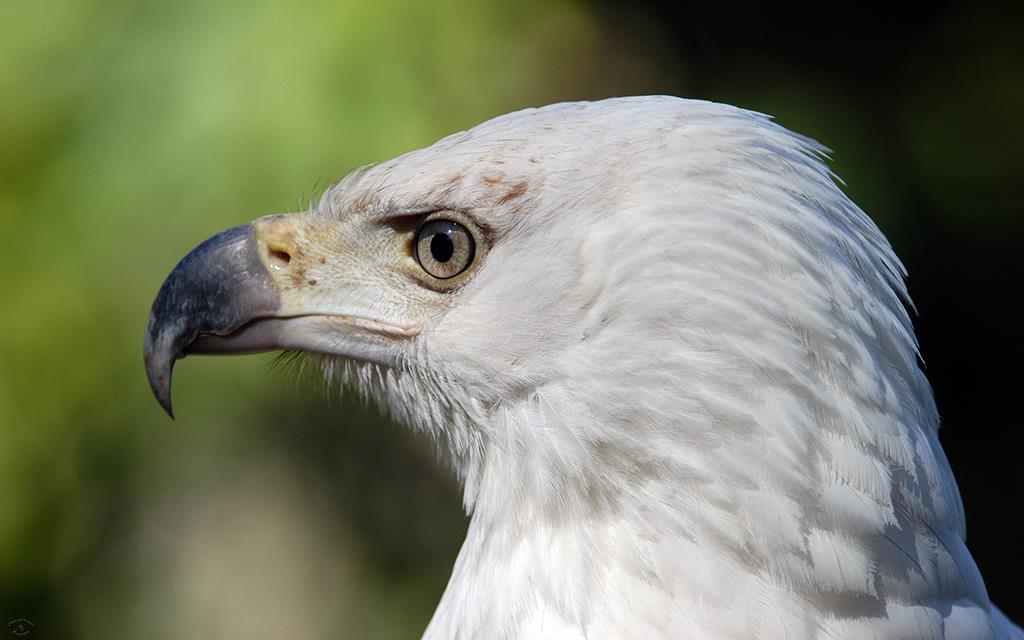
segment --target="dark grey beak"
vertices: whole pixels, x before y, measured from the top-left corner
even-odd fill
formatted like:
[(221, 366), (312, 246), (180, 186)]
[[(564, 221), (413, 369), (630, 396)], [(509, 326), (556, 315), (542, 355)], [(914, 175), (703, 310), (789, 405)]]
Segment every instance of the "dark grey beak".
[(216, 338), (233, 335), (248, 324), (263, 318), (271, 318), (280, 306), (279, 295), (266, 268), (261, 260), (253, 225), (248, 224), (224, 231), (203, 242), (177, 264), (159, 290), (149, 317), (144, 343), (144, 360), (149, 381), (159, 403), (172, 419), (171, 378), (175, 361), (190, 353), (221, 352), (249, 353), (275, 348), (268, 340), (254, 339), (236, 341), (230, 349), (216, 346), (224, 343)]

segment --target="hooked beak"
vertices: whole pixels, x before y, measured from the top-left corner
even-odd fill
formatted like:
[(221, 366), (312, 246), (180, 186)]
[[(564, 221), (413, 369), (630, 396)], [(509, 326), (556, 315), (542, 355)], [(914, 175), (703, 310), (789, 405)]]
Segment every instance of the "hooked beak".
[[(277, 289), (259, 256), (253, 225), (247, 224), (221, 232), (196, 247), (177, 264), (159, 290), (149, 317), (144, 343), (144, 360), (149, 381), (159, 403), (172, 418), (171, 379), (175, 361), (189, 354), (201, 351), (202, 339), (208, 336), (229, 336), (254, 319), (272, 316), (281, 306)], [(252, 341), (247, 351), (256, 352), (275, 348), (268, 342)]]
[(397, 362), (387, 339), (409, 337), (419, 332), (412, 326), (391, 324), (344, 311), (320, 309), (305, 302), (301, 293), (275, 282), (275, 273), (286, 274), (295, 251), (296, 214), (271, 216), (221, 232), (196, 247), (177, 264), (159, 290), (151, 310), (144, 340), (144, 360), (149, 382), (159, 403), (172, 419), (171, 382), (175, 361), (191, 354), (240, 354), (289, 349), (353, 357), (392, 366)]

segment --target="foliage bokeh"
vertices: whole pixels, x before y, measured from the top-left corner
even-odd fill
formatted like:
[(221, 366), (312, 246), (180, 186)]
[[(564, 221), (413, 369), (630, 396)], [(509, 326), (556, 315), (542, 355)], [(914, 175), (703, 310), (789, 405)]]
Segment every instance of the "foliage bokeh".
[(555, 101), (644, 93), (668, 93), (728, 101), (764, 112), (828, 145), (852, 196), (879, 222), (908, 264), (921, 315), (918, 328), (947, 425), (944, 437), (965, 494), (974, 549), (996, 600), (1012, 615), (1024, 614), (1011, 586), (1023, 565), (1001, 557), (1000, 500), (1021, 501), (1022, 482), (1011, 461), (1024, 442), (1013, 426), (1015, 336), (1004, 316), (1021, 287), (1004, 283), (1020, 254), (1024, 73), (1020, 22), (982, 6), (891, 11), (880, 17), (857, 7), (837, 16), (784, 8), (664, 8), (656, 4), (566, 1), (250, 2), (47, 0), (0, 4), (0, 270), (0, 621), (28, 618), (39, 638), (416, 637), (442, 591), (465, 526), (457, 489), (426, 443), (383, 419), (373, 410), (286, 368), (268, 367), (274, 358), (192, 359), (179, 365), (175, 391), (180, 419), (172, 425), (152, 400), (141, 366), (142, 331), (152, 296), (175, 260), (208, 235), (263, 214), (300, 208), (319, 190), (354, 167), (401, 153), (506, 111)]

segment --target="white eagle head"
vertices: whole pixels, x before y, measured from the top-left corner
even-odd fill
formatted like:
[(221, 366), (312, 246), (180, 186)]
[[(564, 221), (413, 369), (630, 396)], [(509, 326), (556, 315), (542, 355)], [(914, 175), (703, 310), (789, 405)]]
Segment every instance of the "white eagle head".
[[(937, 440), (937, 415), (927, 381), (919, 367), (901, 265), (878, 228), (842, 192), (821, 159), (822, 148), (755, 113), (719, 104), (666, 97), (644, 97), (556, 105), (504, 115), (421, 150), (357, 171), (334, 186), (307, 212), (265, 217), (214, 237), (181, 260), (157, 296), (146, 335), (146, 363), (157, 396), (169, 410), (171, 365), (184, 354), (285, 349), (314, 353), (326, 372), (375, 399), (398, 418), (438, 439), (460, 478), (474, 520), (451, 582), (429, 632), (441, 637), (514, 637), (554, 630), (572, 637), (766, 637), (864, 634), (898, 638), (904, 630), (947, 625), (990, 611), (985, 589), (964, 543), (959, 493)], [(927, 602), (961, 602), (937, 615)]]

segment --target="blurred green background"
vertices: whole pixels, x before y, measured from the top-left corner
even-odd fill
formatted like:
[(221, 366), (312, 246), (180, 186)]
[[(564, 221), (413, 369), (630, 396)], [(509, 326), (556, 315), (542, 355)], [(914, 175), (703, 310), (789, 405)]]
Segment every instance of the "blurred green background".
[(856, 6), (837, 12), (774, 5), (685, 7), (645, 3), (521, 0), (352, 2), (41, 0), (0, 6), (0, 332), (0, 638), (28, 629), (32, 638), (417, 638), (441, 594), (465, 528), (457, 489), (426, 443), (361, 405), (266, 357), (188, 360), (177, 367), (175, 424), (153, 402), (142, 368), (142, 333), (151, 300), (172, 265), (201, 239), (260, 215), (299, 208), (323, 187), (356, 166), (387, 158), (509, 110), (561, 100), (659, 92), (721, 100), (766, 112), (829, 146), (850, 194), (879, 222), (909, 266), (925, 358), (947, 424), (943, 436), (967, 502), (971, 544), (997, 603), (1021, 621), (1019, 534), (1004, 523), (1024, 495), (1018, 459), (1024, 449), (1019, 413), (1021, 206), (1024, 93), (1024, 23), (983, 3), (908, 5), (879, 14)]

